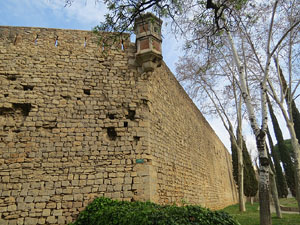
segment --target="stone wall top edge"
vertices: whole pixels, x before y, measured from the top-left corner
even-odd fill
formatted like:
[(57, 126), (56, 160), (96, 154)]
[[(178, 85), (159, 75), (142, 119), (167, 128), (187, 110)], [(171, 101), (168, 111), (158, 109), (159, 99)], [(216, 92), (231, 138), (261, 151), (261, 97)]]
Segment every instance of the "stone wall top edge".
[[(38, 27), (20, 26), (10, 26), (0, 25), (0, 29), (6, 28), (9, 29), (22, 31), (29, 30), (38, 30), (43, 31), (56, 32), (54, 31), (62, 32), (66, 32), (83, 33), (81, 34), (88, 33), (94, 33), (90, 30), (86, 30), (74, 29), (54, 28)], [(121, 32), (102, 32), (100, 33), (107, 34), (117, 34)], [(126, 36), (128, 36), (129, 38), (130, 34), (128, 33), (124, 33), (121, 35)]]
[(195, 104), (188, 94), (186, 92), (179, 82), (176, 78), (175, 76), (166, 64), (167, 63), (163, 62), (164, 66), (167, 70), (168, 75), (169, 73), (170, 78), (174, 80), (178, 87), (178, 88), (182, 94), (182, 95), (187, 101), (188, 102), (192, 105), (192, 110), (194, 111), (198, 118), (202, 120), (207, 129), (209, 129), (217, 138), (220, 144), (226, 149), (226, 153), (230, 154), (228, 150), (215, 132), (209, 123), (202, 114), (198, 107)]
[[(57, 40), (59, 44), (63, 44), (65, 47), (80, 46), (84, 45), (84, 46), (93, 48), (97, 45), (101, 44), (99, 36), (91, 31), (84, 30), (62, 29), (53, 28), (31, 27), (7, 26), (0, 26), (0, 42), (7, 44), (11, 44), (25, 46), (32, 45), (32, 43), (38, 44), (39, 46), (48, 45), (52, 45)], [(117, 48), (121, 48), (122, 44), (125, 47), (130, 46), (130, 33), (123, 33), (121, 38), (113, 42), (113, 46), (120, 46)], [(117, 34), (121, 34), (116, 32), (112, 33), (108, 32), (101, 32), (100, 34), (111, 36)], [(111, 38), (107, 38), (108, 41), (112, 40)]]

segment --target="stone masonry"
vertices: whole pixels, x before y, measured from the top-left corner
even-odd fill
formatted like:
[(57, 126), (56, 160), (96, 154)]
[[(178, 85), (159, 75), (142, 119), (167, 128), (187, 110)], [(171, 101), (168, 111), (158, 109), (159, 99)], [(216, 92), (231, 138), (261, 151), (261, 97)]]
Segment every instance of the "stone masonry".
[(99, 43), (97, 36), (88, 31), (67, 30), (40, 28), (6, 27), (1, 26), (0, 31), (0, 224), (65, 224), (72, 221), (85, 206), (97, 196), (103, 196), (126, 201), (149, 200), (164, 204), (185, 202), (218, 209), (236, 202), (236, 190), (231, 171), (231, 156), (164, 63), (150, 72), (140, 72), (135, 63), (136, 44), (130, 43), (128, 34), (123, 36), (123, 44), (115, 44), (108, 49)]

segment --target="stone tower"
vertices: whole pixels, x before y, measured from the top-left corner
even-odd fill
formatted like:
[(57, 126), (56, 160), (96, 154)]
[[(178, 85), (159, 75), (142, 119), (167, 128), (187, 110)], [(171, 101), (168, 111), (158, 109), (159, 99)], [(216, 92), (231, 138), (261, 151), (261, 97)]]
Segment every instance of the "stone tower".
[(147, 72), (149, 71), (153, 71), (155, 67), (159, 66), (161, 64), (162, 56), (161, 44), (162, 42), (161, 33), (161, 29), (162, 21), (151, 13), (144, 14), (135, 20), (135, 26), (134, 28), (136, 36), (136, 48), (137, 46), (136, 60), (139, 66), (141, 66), (143, 71)]

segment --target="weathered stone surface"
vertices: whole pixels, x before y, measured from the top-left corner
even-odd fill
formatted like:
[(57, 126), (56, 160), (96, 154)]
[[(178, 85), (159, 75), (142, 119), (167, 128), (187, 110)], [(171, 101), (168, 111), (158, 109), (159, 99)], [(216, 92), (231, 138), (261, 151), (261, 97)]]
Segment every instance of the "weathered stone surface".
[(152, 179), (137, 180), (137, 183), (145, 184), (149, 181), (149, 187), (148, 192), (151, 198), (163, 204), (167, 203), (185, 201), (193, 204), (197, 204), (214, 209), (219, 209), (228, 205), (232, 202), (236, 201), (235, 183), (232, 177), (231, 168), (231, 157), (221, 141), (217, 138), (215, 133), (192, 101), (180, 86), (171, 72), (163, 66), (152, 73), (149, 79), (149, 102), (151, 102), (150, 127), (149, 149), (153, 157), (151, 165), (143, 169), (137, 170), (137, 177), (134, 177), (134, 185), (136, 178), (142, 177), (149, 173)]
[[(165, 204), (184, 201), (214, 208), (221, 208), (236, 201), (236, 192), (231, 173), (230, 155), (216, 136), (213, 131), (165, 65), (154, 69), (153, 73), (140, 73), (134, 64), (135, 46), (128, 40), (124, 40), (125, 52), (119, 46), (104, 53), (98, 43), (98, 37), (87, 31), (65, 30), (40, 28), (0, 27), (0, 197), (0, 214), (6, 215), (0, 220), (0, 224), (14, 223), (19, 224), (65, 224), (72, 221), (85, 206), (97, 196), (104, 196), (128, 201), (133, 200), (149, 200)], [(59, 37), (57, 46), (53, 45), (57, 36)], [(16, 33), (19, 39), (15, 42)]]
[(24, 225), (34, 225), (38, 224), (38, 219), (36, 218), (32, 218), (29, 217), (25, 218), (25, 220)]
[(55, 216), (49, 216), (48, 218), (47, 216), (46, 222), (50, 224), (56, 224), (57, 222), (57, 220)]

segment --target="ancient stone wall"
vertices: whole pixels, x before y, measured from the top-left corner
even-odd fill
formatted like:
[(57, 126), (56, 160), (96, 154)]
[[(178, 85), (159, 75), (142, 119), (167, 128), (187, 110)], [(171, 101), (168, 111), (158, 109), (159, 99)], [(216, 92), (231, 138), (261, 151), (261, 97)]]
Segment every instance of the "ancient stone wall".
[(96, 196), (104, 196), (122, 200), (150, 200), (161, 203), (182, 202), (196, 203), (207, 207), (218, 208), (235, 202), (235, 188), (232, 180), (230, 156), (208, 124), (164, 64), (152, 72), (144, 73), (136, 68), (134, 59), (135, 47), (125, 34), (123, 45), (115, 44), (108, 49), (100, 43), (98, 37), (87, 31), (66, 30), (39, 28), (0, 27), (0, 224), (65, 224), (73, 220), (84, 207)]
[(128, 47), (130, 41), (124, 42), (127, 51), (122, 51), (121, 46), (103, 53), (101, 45), (97, 45), (97, 37), (89, 32), (83, 31), (31, 28), (1, 27), (0, 32), (0, 186), (0, 212), (1, 218), (12, 223), (17, 220), (19, 224), (63, 224), (70, 221), (96, 196), (105, 196), (124, 200), (145, 199), (142, 185), (138, 191), (133, 182), (143, 182), (146, 176), (142, 165), (138, 165), (140, 175), (141, 170), (144, 178), (138, 178), (135, 162), (136, 158), (146, 158), (147, 144), (143, 136), (145, 128), (143, 123), (146, 114), (140, 106), (146, 94), (144, 80), (138, 76), (136, 70), (129, 69), (128, 62), (136, 49)]
[(152, 176), (154, 177), (153, 184), (156, 189), (154, 199), (162, 204), (175, 202), (180, 203), (198, 204), (213, 209), (220, 209), (237, 201), (235, 185), (232, 175), (231, 157), (229, 153), (210, 126), (167, 67), (165, 65), (157, 69), (149, 78), (149, 104), (150, 116), (150, 132), (149, 145), (153, 159)]

